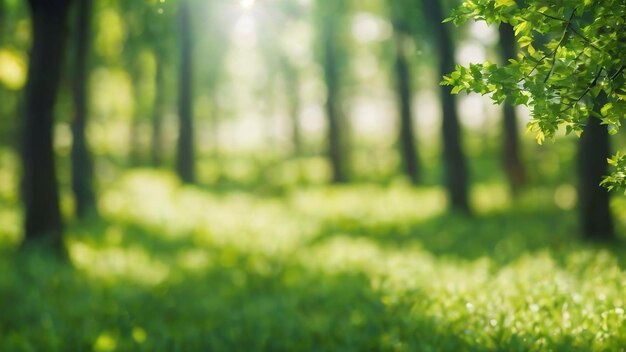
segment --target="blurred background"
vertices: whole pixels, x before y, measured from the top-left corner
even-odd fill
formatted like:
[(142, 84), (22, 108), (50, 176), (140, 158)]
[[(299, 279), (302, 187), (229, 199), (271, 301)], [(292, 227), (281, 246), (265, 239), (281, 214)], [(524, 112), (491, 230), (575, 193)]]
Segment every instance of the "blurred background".
[[(0, 246), (6, 255), (1, 265), (10, 275), (0, 280), (3, 314), (0, 335), (7, 350), (50, 347), (107, 350), (198, 348), (304, 349), (355, 346), (399, 350), (431, 346), (447, 349), (508, 347), (529, 348), (586, 346), (588, 336), (561, 321), (564, 302), (610, 302), (613, 308), (623, 305), (625, 200), (619, 194), (610, 203), (619, 242), (609, 247), (583, 242), (577, 210), (577, 138), (561, 136), (540, 146), (526, 128), (530, 113), (525, 108), (493, 105), (488, 96), (455, 94), (438, 83), (459, 64), (488, 61), (502, 64), (517, 54), (512, 28), (472, 22), (462, 27), (441, 23), (460, 2), (427, 0), (119, 0), (33, 1), (1, 0), (0, 5)], [(19, 247), (44, 231), (61, 238), (73, 270), (46, 257), (17, 255)], [(598, 304), (579, 316), (589, 326), (607, 325), (604, 348), (625, 340), (616, 331), (625, 324), (623, 313), (607, 323)], [(33, 156), (46, 149), (46, 123), (49, 119), (53, 163)], [(78, 332), (71, 329), (87, 314), (95, 317)], [(142, 305), (144, 301), (163, 308), (166, 319)], [(528, 287), (517, 296), (501, 296), (515, 287)], [(617, 147), (626, 141), (622, 132), (612, 138)], [(46, 178), (57, 191), (41, 191)], [(498, 346), (497, 331), (509, 333)], [(54, 202), (59, 204), (60, 221), (55, 220)], [(506, 319), (508, 312), (524, 323)], [(68, 25), (54, 27), (60, 17)]]
[[(236, 187), (273, 192), (296, 186), (325, 184), (331, 181), (369, 182), (383, 184), (410, 182), (424, 186), (445, 185), (445, 145), (459, 144), (468, 169), (466, 184), (519, 188), (522, 184), (559, 189), (557, 206), (571, 208), (575, 205), (574, 174), (571, 161), (575, 148), (570, 140), (539, 147), (525, 130), (529, 115), (523, 108), (514, 111), (515, 126), (507, 128), (520, 137), (509, 137), (501, 108), (493, 105), (487, 97), (461, 95), (441, 101), (439, 82), (456, 64), (505, 61), (503, 46), (514, 46), (513, 38), (501, 38), (497, 29), (478, 22), (459, 28), (446, 24), (448, 53), (453, 55), (450, 70), (442, 72), (437, 29), (423, 18), (420, 2), (367, 1), (337, 5), (307, 1), (221, 1), (189, 2), (190, 14), (182, 26), (178, 1), (94, 2), (88, 23), (86, 98), (89, 114), (85, 132), (94, 163), (96, 190), (105, 188), (129, 168), (154, 167), (176, 171), (181, 110), (194, 122), (189, 138), (193, 147), (193, 181), (202, 185)], [(0, 54), (0, 80), (2, 84), (2, 171), (7, 194), (17, 189), (16, 154), (20, 133), (19, 101), (26, 82), (31, 33), (27, 4), (20, 1), (5, 1), (2, 11), (2, 50)], [(72, 129), (75, 108), (72, 98), (73, 71), (78, 47), (77, 8), (71, 9), (69, 34), (55, 114), (54, 145), (64, 212), (71, 215), (74, 206), (69, 190)], [(462, 134), (447, 141), (441, 131), (443, 106), (455, 105)], [(446, 17), (456, 3), (441, 2), (440, 14)], [(190, 40), (189, 54), (183, 54), (182, 36)], [(185, 77), (181, 69), (182, 59), (190, 70)]]

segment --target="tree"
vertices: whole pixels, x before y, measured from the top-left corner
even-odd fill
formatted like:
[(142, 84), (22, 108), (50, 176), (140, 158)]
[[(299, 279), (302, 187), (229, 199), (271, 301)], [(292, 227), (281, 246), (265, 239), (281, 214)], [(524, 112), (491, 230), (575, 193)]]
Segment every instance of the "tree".
[(413, 121), (412, 98), (411, 71), (407, 56), (407, 41), (414, 34), (410, 24), (415, 20), (412, 18), (407, 18), (407, 14), (412, 14), (410, 4), (405, 1), (394, 1), (390, 3), (391, 11), (391, 20), (393, 31), (393, 37), (395, 48), (394, 72), (400, 120), (399, 145), (404, 167), (407, 175), (413, 184), (418, 184), (420, 180), (420, 166), (416, 148)]
[(180, 68), (179, 91), (179, 130), (176, 165), (178, 174), (181, 180), (186, 183), (193, 183), (195, 180), (195, 167), (193, 123), (193, 106), (192, 89), (193, 81), (192, 71), (193, 59), (192, 61), (191, 6), (189, 0), (182, 0), (179, 9), (180, 43)]
[(85, 217), (88, 213), (96, 211), (96, 204), (93, 186), (93, 165), (86, 138), (85, 131), (88, 119), (88, 88), (89, 66), (89, 56), (91, 44), (91, 32), (92, 0), (77, 0), (75, 46), (72, 86), (74, 109), (74, 118), (71, 125), (73, 140), (71, 153), (72, 161), (72, 187), (76, 203), (76, 212), (79, 218)]
[(28, 77), (23, 99), (23, 121), (21, 158), (23, 170), (22, 181), (22, 192), (25, 214), (25, 243), (37, 241), (62, 249), (62, 223), (59, 205), (59, 197), (53, 147), (53, 111), (59, 86), (66, 42), (68, 10), (71, 0), (28, 0), (32, 17), (32, 45), (29, 62)]
[[(579, 155), (579, 188), (583, 232), (586, 238), (605, 239), (613, 237), (607, 196), (599, 196), (598, 185), (608, 151), (608, 138), (602, 131), (606, 128), (610, 134), (616, 133), (626, 112), (625, 66), (623, 59), (626, 54), (626, 3), (618, 0), (600, 0), (595, 2), (567, 0), (557, 2), (542, 0), (524, 2), (479, 0), (466, 2), (450, 17), (457, 25), (471, 18), (497, 24), (504, 22), (514, 26), (518, 44), (522, 49), (517, 58), (502, 67), (489, 63), (459, 67), (444, 79), (444, 84), (453, 85), (453, 92), (472, 91), (484, 94), (491, 93), (495, 102), (501, 103), (508, 99), (515, 103), (529, 106), (533, 115), (528, 128), (536, 133), (538, 142), (542, 143), (545, 138), (553, 138), (559, 128), (564, 127), (567, 133), (574, 133), (582, 138)], [(609, 188), (623, 188), (626, 184), (626, 158), (618, 153), (610, 161), (617, 170), (601, 183)], [(588, 207), (597, 209), (592, 212)]]
[(1, 43), (4, 36), (5, 27), (6, 9), (5, 1), (4, 0), (0, 0), (0, 43)]
[(163, 130), (162, 123), (165, 112), (165, 106), (164, 102), (165, 96), (164, 72), (165, 68), (164, 61), (160, 54), (157, 50), (157, 55), (155, 55), (155, 94), (153, 108), (152, 126), (151, 143), (151, 147), (150, 151), (152, 164), (155, 167), (160, 167), (163, 162), (163, 152), (162, 148), (163, 138)]
[(175, 4), (171, 3), (160, 2), (156, 5), (152, 5), (145, 7), (141, 17), (144, 23), (142, 37), (143, 41), (142, 44), (147, 45), (150, 49), (154, 58), (154, 95), (152, 103), (152, 109), (150, 147), (150, 156), (152, 167), (159, 167), (163, 165), (164, 159), (164, 154), (163, 145), (164, 141), (163, 132), (163, 120), (167, 110), (169, 93), (166, 78), (166, 73), (173, 60), (171, 54), (177, 51), (175, 47), (175, 37), (172, 33), (171, 26), (175, 21)]
[(300, 82), (298, 69), (291, 63), (289, 59), (283, 56), (281, 62), (281, 64), (287, 98), (288, 112), (291, 119), (291, 138), (293, 150), (293, 156), (300, 157), (303, 155), (303, 141), (301, 127), (299, 118), (301, 105), (300, 92)]
[[(526, 181), (526, 172), (520, 156), (520, 148), (517, 113), (514, 105), (509, 101), (505, 101), (503, 108), (503, 153), (502, 157), (505, 171), (508, 178), (511, 193), (515, 196)], [(504, 23), (499, 26), (500, 42), (500, 48), (502, 61), (506, 63), (508, 59), (516, 59), (516, 42), (513, 28), (508, 24)]]
[(224, 75), (227, 71), (225, 67), (225, 60), (231, 46), (231, 18), (223, 15), (228, 9), (228, 3), (219, 1), (201, 1), (193, 4), (198, 13), (203, 13), (203, 21), (194, 21), (196, 37), (194, 51), (200, 53), (202, 64), (194, 67), (194, 77), (197, 77), (196, 84), (200, 86), (208, 101), (210, 107), (202, 113), (208, 115), (210, 124), (208, 136), (213, 150), (213, 156), (219, 159), (220, 151), (219, 130), (223, 115), (219, 105), (218, 90), (225, 77)]
[(346, 183), (349, 179), (348, 155), (345, 128), (347, 124), (341, 110), (341, 78), (343, 70), (341, 60), (346, 57), (341, 41), (346, 22), (347, 0), (321, 0), (316, 2), (316, 28), (318, 29), (317, 38), (318, 51), (320, 55), (319, 62), (323, 69), (324, 79), (326, 86), (326, 102), (325, 107), (328, 124), (328, 156), (331, 163), (332, 173), (332, 182), (337, 183)]
[[(610, 147), (609, 132), (607, 126), (602, 124), (600, 119), (590, 116), (580, 139), (578, 154), (578, 185), (579, 209), (582, 232), (586, 238), (601, 240), (610, 240), (615, 238), (612, 214), (610, 210), (610, 193), (599, 185), (609, 169), (606, 161), (610, 156)], [(605, 94), (601, 93), (595, 106), (596, 114), (603, 103), (601, 100), (606, 100)]]
[[(447, 190), (451, 209), (466, 213), (470, 211), (468, 199), (468, 174), (465, 156), (462, 151), (461, 134), (461, 129), (458, 117), (455, 97), (451, 95), (452, 89), (446, 86), (440, 86), (440, 97), (443, 114), (443, 123), (442, 127), (443, 137), (443, 147)], [(436, 0), (422, 0), (424, 15), (431, 24), (433, 31), (433, 38), (439, 64), (438, 69), (442, 76), (454, 69), (454, 45), (448, 29), (441, 21), (444, 19), (440, 2)]]
[(143, 165), (143, 152), (141, 142), (141, 128), (148, 112), (145, 90), (144, 88), (148, 80), (148, 76), (145, 63), (142, 59), (142, 55), (146, 50), (146, 40), (145, 36), (146, 28), (152, 19), (148, 17), (149, 12), (149, 6), (142, 2), (130, 1), (123, 1), (118, 3), (119, 9), (124, 15), (125, 38), (124, 49), (121, 56), (124, 67), (129, 76), (132, 86), (132, 97), (133, 105), (129, 135), (129, 164), (135, 167)]

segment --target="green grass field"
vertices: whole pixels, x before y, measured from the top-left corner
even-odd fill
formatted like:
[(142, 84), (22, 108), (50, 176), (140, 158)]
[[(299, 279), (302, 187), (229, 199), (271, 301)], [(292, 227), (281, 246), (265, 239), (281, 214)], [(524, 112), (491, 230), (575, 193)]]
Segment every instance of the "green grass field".
[(445, 194), (438, 187), (412, 188), (404, 184), (302, 187), (272, 195), (181, 186), (170, 173), (142, 170), (125, 173), (102, 194), (100, 204), (101, 218), (69, 226), (67, 244), (71, 265), (36, 251), (26, 254), (13, 251), (19, 227), (19, 214), (10, 207), (11, 195), (5, 191), (2, 216), (4, 253), (0, 265), (0, 351), (156, 351), (300, 351), (431, 351), (500, 350), (504, 351), (549, 350), (565, 351), (578, 350), (623, 351), (626, 344), (626, 249), (621, 244), (603, 248), (578, 241), (575, 213), (555, 207), (553, 192), (531, 191), (513, 205), (508, 199), (504, 186), (475, 186), (473, 197), (478, 213), (472, 218), (445, 214)]

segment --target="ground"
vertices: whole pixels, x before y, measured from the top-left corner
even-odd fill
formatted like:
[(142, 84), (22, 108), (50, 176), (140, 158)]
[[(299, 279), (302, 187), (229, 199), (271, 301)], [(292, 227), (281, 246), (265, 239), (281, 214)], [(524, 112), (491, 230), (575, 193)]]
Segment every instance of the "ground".
[(47, 350), (145, 351), (236, 350), (402, 351), (525, 350), (619, 350), (626, 346), (626, 251), (623, 245), (603, 246), (579, 242), (575, 213), (555, 207), (553, 192), (529, 192), (515, 203), (508, 200), (505, 187), (497, 185), (475, 186), (473, 198), (477, 211), (474, 217), (445, 214), (445, 193), (438, 187), (413, 188), (401, 182), (386, 185), (322, 186), (301, 187), (275, 194), (222, 190), (181, 185), (171, 173), (141, 170), (126, 172), (105, 190), (100, 199), (101, 218), (70, 223), (67, 239), (70, 264), (40, 252), (20, 253), (11, 249), (11, 236), (4, 237), (6, 255), (0, 260), (0, 350), (13, 351)]

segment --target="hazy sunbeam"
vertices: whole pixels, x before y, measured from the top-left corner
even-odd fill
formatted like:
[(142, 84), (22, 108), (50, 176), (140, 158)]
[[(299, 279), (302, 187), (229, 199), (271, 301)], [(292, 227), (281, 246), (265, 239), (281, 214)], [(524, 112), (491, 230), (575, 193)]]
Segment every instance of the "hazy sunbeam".
[(251, 9), (255, 4), (255, 0), (240, 0), (240, 2), (239, 2), (242, 9)]

